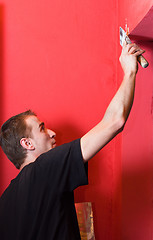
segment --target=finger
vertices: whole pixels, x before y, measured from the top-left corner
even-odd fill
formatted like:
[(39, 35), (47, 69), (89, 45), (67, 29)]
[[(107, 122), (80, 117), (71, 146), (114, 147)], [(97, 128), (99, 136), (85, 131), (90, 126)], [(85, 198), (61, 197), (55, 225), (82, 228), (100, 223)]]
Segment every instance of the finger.
[(133, 45), (129, 46), (129, 52), (128, 50), (129, 54), (134, 54), (139, 55), (145, 52), (145, 51), (140, 48), (140, 47), (135, 44), (131, 44)]
[(128, 50), (129, 54), (133, 54), (139, 51), (141, 49), (136, 46), (132, 46), (129, 50), (129, 52)]
[(137, 51), (132, 55), (139, 57), (137, 56), (140, 56), (141, 55), (146, 51), (141, 49)]
[(130, 43), (132, 44), (128, 44), (128, 52), (132, 54), (134, 52), (135, 52), (136, 49), (138, 49), (138, 46), (134, 43)]

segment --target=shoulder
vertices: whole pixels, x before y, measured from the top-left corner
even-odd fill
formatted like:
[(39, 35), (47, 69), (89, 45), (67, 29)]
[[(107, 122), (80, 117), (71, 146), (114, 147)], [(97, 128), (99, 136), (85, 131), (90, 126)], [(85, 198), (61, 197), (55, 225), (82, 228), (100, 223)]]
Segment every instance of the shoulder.
[(69, 152), (79, 150), (81, 150), (80, 145), (80, 139), (77, 139), (68, 143), (63, 144), (52, 149), (47, 152), (42, 154), (38, 157), (36, 161), (39, 161), (41, 159), (46, 159), (52, 157), (65, 156), (65, 154), (69, 154)]
[(60, 165), (63, 164), (69, 160), (67, 159), (82, 158), (80, 143), (80, 139), (77, 139), (68, 143), (63, 144), (52, 149), (47, 152), (40, 155), (36, 160), (33, 165), (37, 167), (47, 167), (47, 169), (50, 165), (53, 169), (54, 165), (55, 167)]

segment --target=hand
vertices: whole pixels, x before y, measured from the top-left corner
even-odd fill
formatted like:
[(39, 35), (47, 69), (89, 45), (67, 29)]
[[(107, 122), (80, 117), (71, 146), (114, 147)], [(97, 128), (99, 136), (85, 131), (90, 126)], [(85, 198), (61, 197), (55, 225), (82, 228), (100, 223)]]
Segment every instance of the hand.
[(119, 59), (123, 70), (125, 75), (132, 74), (136, 74), (138, 69), (137, 57), (144, 53), (145, 51), (143, 50), (138, 46), (134, 43), (130, 44), (128, 44), (125, 42), (124, 41), (121, 55)]

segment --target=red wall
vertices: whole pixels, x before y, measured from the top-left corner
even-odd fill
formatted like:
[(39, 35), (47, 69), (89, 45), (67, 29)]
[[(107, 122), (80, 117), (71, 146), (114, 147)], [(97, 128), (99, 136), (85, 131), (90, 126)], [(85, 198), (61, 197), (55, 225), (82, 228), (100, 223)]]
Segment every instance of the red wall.
[(118, 0), (118, 13), (119, 25), (123, 27), (123, 28), (125, 27), (125, 23), (127, 22), (129, 27), (130, 32), (136, 27), (138, 23), (142, 20), (149, 10), (153, 4), (153, 0), (130, 0), (132, 1), (126, 0)]
[(137, 78), (136, 87), (136, 92), (134, 104), (132, 111), (123, 134), (122, 155), (122, 224), (122, 239), (126, 239), (130, 240), (137, 239), (144, 240), (142, 239), (148, 240), (152, 239), (153, 228), (152, 219), (152, 206), (153, 192), (152, 188), (153, 166), (152, 159), (153, 161), (153, 108), (152, 104), (153, 96), (153, 66), (152, 62), (153, 50), (153, 42), (144, 42), (140, 44), (147, 51), (145, 55), (150, 64), (148, 68), (144, 70), (140, 68)]
[[(63, 143), (74, 139), (80, 137), (100, 121), (108, 104), (116, 91), (121, 79), (120, 68), (118, 64), (118, 58), (120, 50), (118, 38), (118, 26), (124, 24), (124, 18), (133, 10), (122, 1), (122, 3), (113, 0), (103, 1), (94, 1), (88, 0), (82, 1), (58, 0), (32, 1), (28, 0), (24, 1), (16, 0), (12, 1), (6, 0), (1, 0), (0, 42), (1, 60), (1, 65), (0, 69), (1, 77), (1, 117), (0, 122), (5, 121), (8, 117), (30, 108), (34, 110), (43, 121), (45, 121), (48, 127), (56, 131), (57, 135), (57, 141), (59, 145)], [(81, 188), (75, 192), (75, 198), (77, 202), (86, 201), (91, 201), (93, 204), (96, 240), (117, 240), (121, 239), (121, 194), (123, 198), (121, 190), (121, 154), (122, 148), (120, 135), (101, 151), (94, 159), (89, 162), (89, 186)], [(0, 169), (0, 192), (2, 193), (11, 180), (18, 172), (1, 152)], [(134, 129), (127, 126), (124, 133), (126, 134)], [(133, 17), (129, 25), (133, 27), (132, 22), (137, 23), (138, 20)], [(147, 7), (140, 14), (144, 13), (149, 6), (144, 5)]]
[[(151, 37), (152, 27), (151, 23), (153, 18), (152, 11), (148, 11), (152, 7), (153, 1), (134, 0), (130, 6), (128, 0), (119, 1), (119, 23), (124, 27), (125, 23), (125, 19), (127, 19), (130, 30), (137, 36), (137, 41), (142, 48), (146, 50), (145, 56), (149, 62), (149, 67), (146, 69), (142, 69), (139, 65), (139, 70), (136, 83), (136, 93), (133, 108), (122, 136), (122, 208), (121, 213), (122, 230), (121, 239), (126, 239), (131, 240), (135, 239), (144, 240), (148, 240), (152, 239), (153, 230), (152, 217), (152, 203), (153, 195), (152, 186), (153, 166), (152, 162), (153, 156), (153, 116), (152, 118), (153, 110), (153, 66), (152, 62), (153, 54), (153, 43), (149, 40), (153, 39), (153, 33)], [(142, 42), (142, 38), (148, 35), (151, 38)]]
[[(9, 117), (15, 114), (30, 108), (37, 112), (41, 119), (46, 122), (47, 126), (56, 131), (58, 144), (66, 142), (82, 136), (84, 134), (102, 119), (105, 110), (110, 100), (116, 91), (118, 83), (116, 70), (117, 66), (116, 58), (117, 56), (117, 42), (111, 40), (117, 38), (118, 34), (116, 14), (116, 2), (112, 0), (105, 2), (99, 0), (95, 2), (87, 0), (83, 1), (57, 0), (44, 0), (46, 1), (30, 0), (23, 1), (17, 0), (12, 1), (6, 0), (2, 1), (3, 11), (3, 32), (2, 36), (3, 44), (3, 76), (2, 80), (3, 90), (3, 115), (1, 115), (1, 121), (5, 120)], [(89, 187), (85, 187), (76, 192), (76, 201), (93, 201), (96, 239), (111, 239), (117, 226), (120, 222), (117, 217), (119, 206), (120, 180), (120, 139), (114, 141), (100, 153), (89, 164)], [(1, 193), (13, 177), (18, 173), (2, 154), (1, 161)], [(119, 156), (118, 160), (115, 156)]]

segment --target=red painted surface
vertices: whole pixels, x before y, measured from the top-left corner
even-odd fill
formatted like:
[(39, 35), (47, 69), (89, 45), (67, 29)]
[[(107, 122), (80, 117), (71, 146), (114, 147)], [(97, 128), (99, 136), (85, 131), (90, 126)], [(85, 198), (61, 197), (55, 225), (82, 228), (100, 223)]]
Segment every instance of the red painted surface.
[[(1, 0), (1, 6), (0, 49), (2, 53), (0, 57), (1, 65), (0, 69), (1, 77), (1, 117), (0, 122), (5, 121), (8, 117), (30, 108), (34, 110), (46, 124), (50, 128), (56, 131), (58, 144), (70, 141), (83, 135), (97, 123), (100, 121), (121, 80), (121, 75), (117, 75), (120, 70), (118, 63), (118, 53), (121, 49), (118, 40), (118, 26), (123, 24), (125, 17), (132, 15), (130, 26), (136, 25), (151, 5), (151, 0), (142, 12), (142, 6), (141, 1), (136, 1), (139, 7), (137, 10), (139, 14), (139, 20), (133, 16), (131, 5), (127, 5), (125, 1), (119, 4), (115, 0), (101, 1), (71, 1), (53, 0), (39, 1)], [(81, 188), (75, 192), (75, 197), (77, 202), (86, 201), (92, 201), (94, 209), (95, 230), (96, 240), (121, 240), (121, 154), (122, 148), (120, 135), (101, 151), (94, 159), (89, 162), (89, 186)], [(0, 169), (0, 193), (4, 190), (11, 180), (18, 172), (1, 152)], [(146, 70), (140, 77), (144, 75), (144, 83), (138, 90), (144, 110), (145, 95), (150, 94), (150, 87), (145, 84), (146, 80), (146, 76), (150, 76), (152, 70)], [(129, 120), (129, 124), (125, 130), (125, 135), (134, 131)], [(125, 153), (129, 149), (125, 147), (126, 141), (124, 136), (123, 148)], [(151, 54), (149, 46), (148, 49), (148, 58), (151, 62)], [(144, 96), (142, 89), (147, 86)], [(138, 164), (138, 157), (133, 161)], [(137, 135), (136, 142), (141, 135)], [(140, 109), (137, 102), (136, 108)], [(123, 162), (128, 163), (126, 159)], [(123, 8), (123, 12), (119, 11)]]
[[(153, 54), (153, 45), (152, 41), (153, 37), (152, 25), (153, 21), (153, 14), (152, 7), (153, 1), (134, 1), (132, 5), (129, 5), (129, 1), (122, 1), (120, 5), (119, 18), (124, 27), (124, 19), (127, 18), (131, 33), (130, 37), (138, 43), (147, 52), (143, 55), (148, 59), (150, 66), (146, 69), (139, 68), (139, 72), (137, 76), (136, 89), (136, 93), (133, 108), (126, 126), (123, 133), (122, 144), (122, 219), (122, 230), (121, 239), (126, 239), (131, 240), (135, 239), (144, 240), (151, 240), (153, 235), (152, 214), (152, 204), (153, 194), (152, 187), (153, 165), (152, 161), (153, 159), (153, 103), (153, 66), (152, 62)], [(124, 11), (121, 10), (124, 4)]]
[(153, 84), (153, 66), (152, 62), (153, 50), (153, 44), (148, 42), (144, 42), (140, 44), (147, 51), (145, 56), (148, 60), (150, 64), (148, 68), (144, 70), (140, 68), (137, 78), (136, 87), (136, 92), (134, 104), (133, 109), (130, 116), (123, 135), (122, 154), (122, 174), (123, 178), (122, 185), (122, 239), (126, 239), (130, 240), (137, 239), (144, 240), (144, 239), (148, 240), (152, 239), (152, 231), (153, 227), (152, 222), (152, 204), (153, 194), (152, 187), (153, 165), (152, 161), (153, 159), (153, 118), (152, 114)]
[[(6, 120), (10, 116), (30, 108), (37, 112), (41, 119), (46, 122), (46, 125), (57, 132), (57, 143), (60, 144), (80, 137), (101, 120), (107, 106), (117, 89), (117, 77), (116, 73), (117, 42), (111, 40), (117, 38), (118, 34), (118, 30), (115, 26), (117, 21), (116, 16), (116, 2), (113, 0), (108, 0), (107, 3), (99, 0), (95, 2), (87, 0), (83, 1), (59, 0), (44, 0), (46, 1), (30, 0), (23, 1), (17, 0), (2, 0), (4, 14), (3, 25), (3, 33), (2, 38), (4, 42), (3, 47), (3, 77), (2, 81), (3, 87), (3, 111), (2, 120)], [(116, 226), (120, 224), (117, 208), (120, 209), (118, 199), (120, 199), (119, 191), (120, 168), (117, 168), (117, 172), (113, 172), (117, 165), (120, 167), (120, 158), (116, 159), (116, 156), (120, 155), (120, 139), (115, 140), (100, 153), (89, 164), (89, 187), (85, 187), (76, 192), (76, 201), (92, 201), (94, 206), (94, 212), (96, 239), (112, 239)], [(13, 177), (18, 173), (5, 157), (1, 154), (1, 167), (2, 171), (1, 180), (1, 193)]]
[(132, 37), (138, 40), (148, 41), (152, 41), (153, 37), (153, 28), (150, 26), (153, 26), (153, 6), (152, 6), (144, 17), (138, 24), (130, 33), (131, 36), (132, 34)]
[(153, 0), (131, 0), (133, 1), (125, 0), (118, 0), (118, 13), (119, 25), (125, 28), (125, 22), (127, 22), (129, 27), (130, 32), (138, 25), (148, 12), (152, 6), (153, 4)]

